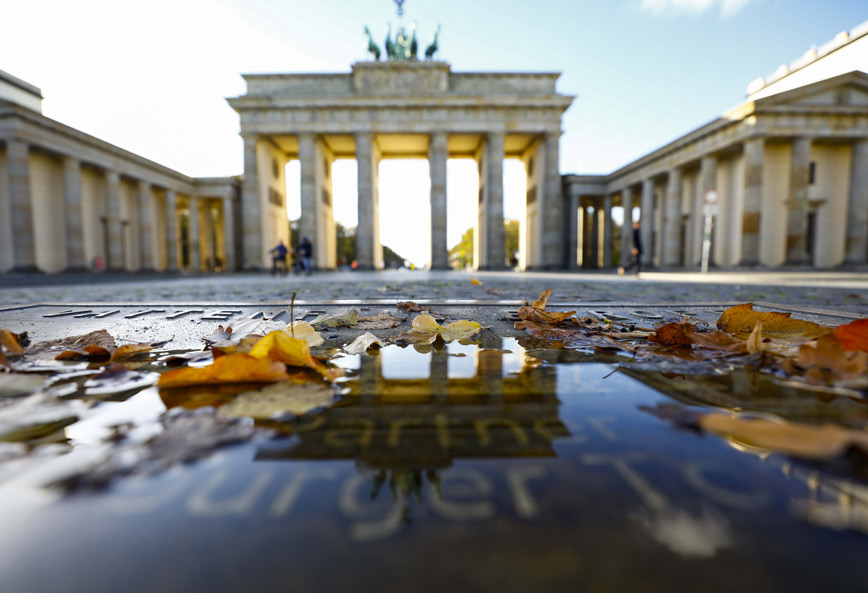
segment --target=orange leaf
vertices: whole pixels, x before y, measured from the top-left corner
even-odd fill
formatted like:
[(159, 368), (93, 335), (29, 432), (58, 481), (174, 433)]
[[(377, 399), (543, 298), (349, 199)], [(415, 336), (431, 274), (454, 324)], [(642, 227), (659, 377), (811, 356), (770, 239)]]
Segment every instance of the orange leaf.
[(289, 380), (284, 364), (263, 358), (258, 358), (242, 353), (234, 353), (216, 358), (211, 365), (204, 367), (186, 367), (166, 372), (159, 378), (157, 385), (164, 388), (183, 387), (195, 385), (241, 383), (270, 383)]
[(868, 353), (858, 351), (845, 353), (842, 349), (838, 338), (833, 334), (826, 334), (818, 337), (815, 344), (805, 344), (799, 347), (797, 360), (799, 365), (806, 370), (805, 377), (809, 382), (819, 383), (827, 382), (829, 378), (839, 381), (844, 381), (857, 377), (868, 372)]
[(692, 334), (694, 334), (695, 328), (692, 324), (682, 322), (680, 323), (669, 323), (657, 329), (656, 332), (648, 336), (648, 340), (651, 342), (675, 346), (691, 346), (693, 343)]
[(767, 335), (778, 335), (797, 336), (811, 339), (827, 331), (829, 329), (812, 322), (791, 318), (791, 313), (775, 312), (759, 312), (753, 310), (753, 303), (747, 303), (731, 307), (724, 312), (717, 322), (717, 327), (722, 330), (734, 334), (749, 335), (758, 322), (762, 323), (762, 332)]
[(94, 343), (85, 347), (83, 351), (69, 350), (64, 351), (55, 357), (55, 360), (94, 360), (108, 358), (111, 356), (111, 352), (107, 349)]
[(844, 325), (838, 326), (834, 332), (840, 341), (840, 346), (843, 351), (847, 351), (860, 350), (864, 352), (868, 352), (868, 319), (860, 319)]
[(14, 355), (19, 355), (23, 353), (23, 349), (19, 343), (16, 335), (12, 332), (6, 329), (2, 329), (0, 332), (0, 353), (3, 349), (8, 353)]
[(128, 360), (148, 352), (152, 349), (151, 346), (144, 344), (131, 344), (127, 345), (123, 345), (112, 353), (110, 361), (114, 362)]

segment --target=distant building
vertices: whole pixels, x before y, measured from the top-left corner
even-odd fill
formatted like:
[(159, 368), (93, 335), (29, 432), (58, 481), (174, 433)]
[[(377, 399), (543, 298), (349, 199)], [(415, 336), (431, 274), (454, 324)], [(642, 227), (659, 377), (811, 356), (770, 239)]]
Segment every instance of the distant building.
[(574, 266), (611, 267), (619, 253), (630, 253), (630, 224), (624, 224), (619, 238), (615, 236), (611, 213), (614, 206), (639, 209), (646, 255), (656, 266), (689, 267), (699, 266), (703, 236), (703, 208), (706, 192), (714, 189), (719, 195), (710, 259), (719, 266), (766, 266), (795, 265), (825, 268), (868, 262), (868, 31), (868, 21), (766, 77), (750, 83), (746, 101), (720, 117), (608, 175), (564, 175), (564, 191), (571, 212), (578, 212), (567, 243), (578, 246)]
[(210, 270), (235, 268), (237, 207), (240, 182), (237, 178), (194, 179), (41, 115), (41, 90), (0, 70), (0, 271), (127, 270)]

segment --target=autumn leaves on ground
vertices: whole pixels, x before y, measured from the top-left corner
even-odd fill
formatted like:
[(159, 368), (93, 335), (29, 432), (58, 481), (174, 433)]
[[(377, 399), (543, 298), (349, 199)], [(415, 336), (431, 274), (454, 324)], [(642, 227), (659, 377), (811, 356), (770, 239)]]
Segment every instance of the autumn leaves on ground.
[[(376, 349), (392, 344), (425, 352), (456, 340), (467, 343), (477, 339), (484, 328), (472, 319), (442, 324), (426, 309), (410, 301), (396, 305), (400, 313), (416, 313), (409, 330), (396, 332), (388, 338), (377, 337), (369, 330), (390, 330), (408, 322), (405, 317), (388, 313), (363, 318), (354, 310), (287, 324), (240, 318), (203, 339), (206, 348), (197, 352), (167, 353), (161, 344), (116, 344), (112, 336), (104, 331), (29, 346), (26, 335), (0, 329), (0, 365), (8, 373), (25, 372), (27, 359), (106, 363), (95, 377), (122, 375), (147, 362), (160, 373), (154, 379), (162, 393), (208, 386), (236, 385), (240, 388), (219, 401), (221, 412), (264, 420), (278, 412), (300, 415), (329, 406), (338, 395), (334, 385), (345, 373), (330, 360), (347, 354), (374, 355)], [(832, 328), (792, 318), (789, 313), (754, 311), (750, 302), (725, 310), (714, 327), (688, 317), (653, 328), (596, 317), (577, 317), (575, 311), (551, 311), (546, 308), (552, 290), (547, 290), (532, 304), (521, 306), (515, 327), (538, 339), (543, 348), (571, 348), (620, 354), (625, 364), (637, 361), (652, 365), (665, 360), (670, 373), (683, 364), (682, 374), (695, 373), (699, 362), (711, 371), (725, 362), (799, 384), (805, 389), (862, 399), (868, 391), (868, 318)], [(834, 456), (852, 446), (868, 453), (868, 433), (827, 425), (797, 425), (783, 421), (758, 420), (730, 413), (655, 410), (648, 411), (679, 426), (709, 432), (767, 449), (805, 457)], [(359, 330), (359, 336), (341, 348), (321, 348), (324, 341), (318, 330), (340, 327)], [(266, 384), (275, 384), (275, 389), (261, 389)], [(55, 372), (64, 373), (62, 364)]]

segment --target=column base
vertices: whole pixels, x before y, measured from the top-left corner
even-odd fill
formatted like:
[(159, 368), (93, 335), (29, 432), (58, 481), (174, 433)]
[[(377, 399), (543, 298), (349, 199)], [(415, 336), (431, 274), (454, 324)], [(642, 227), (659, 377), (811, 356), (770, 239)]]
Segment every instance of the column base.
[(19, 265), (14, 267), (8, 272), (12, 273), (33, 274), (43, 274), (45, 273), (34, 265)]

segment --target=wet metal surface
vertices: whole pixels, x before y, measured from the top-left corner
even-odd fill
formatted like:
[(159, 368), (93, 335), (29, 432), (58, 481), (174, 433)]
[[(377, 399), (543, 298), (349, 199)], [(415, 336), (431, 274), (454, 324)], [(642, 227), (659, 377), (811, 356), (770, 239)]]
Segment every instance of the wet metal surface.
[[(136, 446), (157, 434), (171, 435), (173, 422), (191, 421), (187, 448), (204, 439), (194, 426), (219, 416), (240, 392), (216, 386), (178, 391), (146, 387), (108, 395), (92, 385), (89, 397), (73, 385), (63, 400), (105, 399), (58, 428), (64, 450), (36, 449), (47, 462), (16, 459), (10, 447), (0, 451), (0, 592), (63, 591), (522, 591), (859, 591), (868, 583), (868, 470), (849, 459), (810, 463), (758, 450), (716, 436), (675, 429), (646, 411), (662, 404), (699, 410), (737, 409), (794, 420), (828, 421), (863, 430), (868, 424), (865, 402), (843, 397), (822, 398), (744, 371), (713, 377), (667, 376), (659, 372), (623, 369), (615, 356), (548, 347), (514, 328), (514, 303), (432, 303), (435, 316), (478, 320), (486, 329), (474, 343), (450, 343), (440, 350), (389, 345), (375, 354), (341, 355), (333, 361), (348, 371), (333, 406), (299, 417), (285, 415), (230, 425), (237, 434), (256, 433), (170, 469), (122, 477), (66, 492), (36, 486), (58, 466), (87, 465), (86, 452), (135, 454)], [(236, 316), (289, 320), (288, 304), (228, 304), (210, 305), (110, 304), (48, 305), (0, 310), (0, 327), (29, 332), (35, 341), (106, 329), (121, 343), (171, 341), (166, 350), (202, 349), (202, 337)], [(727, 304), (561, 304), (548, 307), (648, 328), (686, 315), (713, 325)], [(347, 309), (349, 303), (301, 303), (292, 313), (296, 319)], [(802, 309), (795, 316), (826, 324), (848, 322), (852, 316)], [(388, 302), (353, 303), (365, 316), (387, 311), (411, 318)], [(331, 349), (348, 343), (360, 330), (345, 329), (323, 332)], [(125, 445), (112, 440), (113, 430), (125, 423), (133, 424)], [(401, 328), (373, 332), (387, 337)]]

